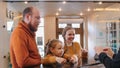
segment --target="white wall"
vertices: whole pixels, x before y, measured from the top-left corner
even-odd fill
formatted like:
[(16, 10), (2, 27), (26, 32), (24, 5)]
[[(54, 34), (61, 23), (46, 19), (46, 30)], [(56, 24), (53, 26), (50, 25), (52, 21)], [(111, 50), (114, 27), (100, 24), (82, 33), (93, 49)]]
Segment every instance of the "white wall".
[[(1, 12), (0, 17), (0, 68), (8, 68), (8, 58), (9, 44), (9, 35), (7, 31), (7, 28), (5, 27), (4, 29), (3, 26), (4, 24), (6, 26), (6, 21), (7, 23), (6, 16), (6, 3), (0, 2), (0, 14)], [(4, 57), (5, 57), (5, 58), (4, 59)]]
[[(106, 35), (106, 22), (99, 22), (105, 19), (104, 16), (105, 18), (105, 14), (109, 14), (106, 12), (107, 13), (100, 12), (99, 13), (95, 13), (89, 16), (91, 17), (88, 17), (88, 55), (89, 63), (94, 62), (94, 58), (95, 54), (94, 47), (97, 46), (107, 46), (106, 39), (107, 38)], [(103, 15), (102, 17), (100, 16), (98, 18), (98, 15)]]
[(88, 29), (88, 56), (89, 62), (93, 61), (93, 57), (95, 53), (93, 49), (94, 49), (95, 43), (95, 27), (94, 16), (90, 15), (92, 16), (88, 17), (88, 27), (87, 25)]
[[(107, 42), (106, 37), (107, 39), (106, 34), (106, 22), (108, 22), (112, 21), (113, 23), (113, 19), (115, 22), (115, 20), (119, 20), (120, 18), (120, 12), (116, 12), (108, 11), (110, 12), (104, 11), (100, 12), (95, 12), (95, 13), (90, 15), (88, 18), (88, 53), (89, 51), (88, 56), (89, 62), (90, 64), (92, 60), (94, 63), (94, 57), (95, 53), (94, 48), (96, 46), (107, 46)], [(119, 7), (120, 4), (115, 4), (108, 7), (116, 8), (120, 8)]]

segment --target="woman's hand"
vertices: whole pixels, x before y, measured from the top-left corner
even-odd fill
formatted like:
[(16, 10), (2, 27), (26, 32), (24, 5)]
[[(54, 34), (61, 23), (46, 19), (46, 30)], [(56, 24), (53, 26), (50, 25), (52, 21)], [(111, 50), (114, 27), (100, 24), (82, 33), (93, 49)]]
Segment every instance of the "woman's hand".
[(66, 59), (65, 58), (57, 57), (56, 56), (56, 61), (61, 64), (62, 64), (66, 63)]
[(85, 49), (81, 49), (83, 53), (85, 53), (89, 51)]
[(69, 62), (73, 63), (73, 64), (78, 62), (78, 57), (76, 55), (72, 55), (74, 56), (70, 57)]

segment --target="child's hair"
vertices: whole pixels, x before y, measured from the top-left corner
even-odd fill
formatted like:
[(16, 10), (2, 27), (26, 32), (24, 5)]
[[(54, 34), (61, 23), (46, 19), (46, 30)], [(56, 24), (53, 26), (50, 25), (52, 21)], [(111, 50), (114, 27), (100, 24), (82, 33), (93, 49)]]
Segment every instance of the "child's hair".
[(51, 54), (50, 48), (53, 47), (51, 48), (55, 48), (58, 43), (62, 43), (60, 40), (56, 39), (51, 39), (53, 40), (49, 40), (46, 45), (45, 48), (45, 55)]

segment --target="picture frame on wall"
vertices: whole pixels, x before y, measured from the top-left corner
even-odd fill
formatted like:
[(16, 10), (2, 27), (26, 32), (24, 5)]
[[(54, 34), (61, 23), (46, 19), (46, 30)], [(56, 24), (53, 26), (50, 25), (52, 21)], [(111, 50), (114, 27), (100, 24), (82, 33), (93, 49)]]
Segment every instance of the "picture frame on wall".
[(43, 44), (43, 37), (37, 37), (37, 45), (38, 45), (42, 46)]
[(14, 17), (14, 12), (10, 10), (9, 11), (6, 7), (6, 16), (8, 19), (12, 19), (13, 21)]

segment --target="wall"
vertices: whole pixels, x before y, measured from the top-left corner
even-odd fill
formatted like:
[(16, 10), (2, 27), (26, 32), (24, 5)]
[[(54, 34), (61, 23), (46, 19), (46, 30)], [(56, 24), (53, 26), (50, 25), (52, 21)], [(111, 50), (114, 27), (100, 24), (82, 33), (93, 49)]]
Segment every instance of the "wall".
[[(95, 53), (94, 48), (96, 46), (107, 46), (106, 33), (106, 23), (109, 22), (107, 23), (111, 22), (115, 22), (113, 21), (118, 20), (120, 19), (120, 12), (116, 11), (117, 12), (113, 11), (115, 12), (111, 11), (103, 11), (99, 12), (95, 12), (95, 13), (90, 15), (88, 18), (88, 53), (89, 51), (88, 55), (89, 63), (91, 63), (91, 61), (94, 62), (94, 57)], [(107, 7), (112, 8), (119, 8), (119, 6), (120, 4), (114, 4), (110, 6)]]
[[(100, 22), (106, 18), (103, 17), (107, 16), (104, 14), (108, 14), (109, 16), (109, 13), (107, 12), (102, 13), (104, 12), (97, 12), (91, 15), (90, 16), (89, 18), (88, 16), (88, 53), (89, 51), (88, 55), (89, 63), (91, 63), (91, 61), (94, 62), (94, 58), (95, 54), (94, 47), (97, 46), (107, 46), (106, 39), (106, 22)], [(103, 16), (100, 16), (101, 15)]]
[[(6, 24), (7, 20), (6, 19), (6, 3), (0, 2), (0, 14), (1, 12), (0, 17), (0, 68), (8, 68), (8, 58), (9, 44), (9, 35), (7, 31)], [(2, 27), (5, 26), (5, 28)]]
[(55, 39), (56, 37), (56, 17), (52, 16), (48, 17), (46, 17), (44, 18), (45, 22), (44, 20), (45, 29), (44, 27), (45, 33), (45, 42), (46, 44), (48, 40), (51, 39)]
[(88, 29), (88, 57), (89, 61), (88, 62), (94, 61), (93, 60), (93, 58), (95, 53), (93, 49), (94, 49), (95, 43), (95, 34), (94, 36), (95, 32), (95, 27), (94, 16), (90, 15), (92, 16), (88, 17), (88, 27), (87, 25)]

